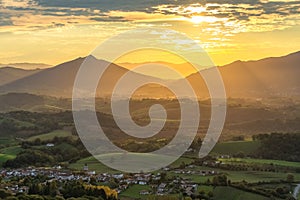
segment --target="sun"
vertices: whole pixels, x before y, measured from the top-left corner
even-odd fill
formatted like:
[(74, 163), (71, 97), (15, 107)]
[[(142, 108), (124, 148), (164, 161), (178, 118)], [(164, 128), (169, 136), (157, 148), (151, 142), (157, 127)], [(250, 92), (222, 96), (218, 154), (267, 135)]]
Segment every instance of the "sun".
[(204, 21), (204, 20), (203, 16), (192, 16), (190, 19), (191, 22), (195, 24), (198, 24)]

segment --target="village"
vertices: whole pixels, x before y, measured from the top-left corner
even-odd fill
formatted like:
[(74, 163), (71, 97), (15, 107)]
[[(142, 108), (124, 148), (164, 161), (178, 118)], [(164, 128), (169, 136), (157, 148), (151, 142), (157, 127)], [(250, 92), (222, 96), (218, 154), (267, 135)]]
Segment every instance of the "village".
[(190, 196), (196, 192), (198, 187), (198, 184), (189, 179), (178, 176), (169, 179), (166, 177), (167, 173), (182, 174), (192, 174), (196, 176), (212, 176), (218, 174), (218, 172), (213, 170), (193, 170), (194, 165), (190, 165), (183, 169), (171, 169), (167, 167), (155, 173), (131, 173), (133, 174), (118, 173), (114, 174), (110, 173), (98, 173), (89, 170), (87, 165), (84, 165), (82, 171), (73, 171), (69, 169), (65, 169), (60, 166), (48, 167), (32, 167), (9, 170), (11, 169), (2, 169), (0, 172), (2, 179), (1, 189), (4, 189), (14, 194), (23, 193), (28, 193), (29, 187), (25, 185), (22, 181), (13, 185), (11, 180), (21, 180), (27, 177), (35, 178), (36, 177), (45, 177), (45, 184), (55, 181), (60, 182), (77, 181), (79, 180), (87, 184), (91, 184), (94, 183), (106, 185), (112, 181), (117, 185), (113, 189), (119, 194), (127, 190), (130, 186), (139, 185), (149, 186), (150, 190), (140, 190), (139, 195), (148, 195), (152, 194), (159, 195), (165, 195), (174, 193), (180, 191), (182, 191), (185, 195)]

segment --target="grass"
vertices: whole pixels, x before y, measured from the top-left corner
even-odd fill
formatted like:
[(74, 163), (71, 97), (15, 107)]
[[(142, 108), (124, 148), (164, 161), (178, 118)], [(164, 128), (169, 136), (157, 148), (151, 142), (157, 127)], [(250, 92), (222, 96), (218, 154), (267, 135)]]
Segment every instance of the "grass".
[[(265, 182), (271, 181), (275, 181), (286, 180), (287, 175), (286, 173), (278, 172), (271, 172), (251, 171), (232, 171), (219, 169), (200, 166), (193, 169), (194, 170), (199, 170), (197, 171), (204, 170), (212, 170), (217, 171), (217, 172), (226, 174), (229, 180), (233, 182), (240, 182), (244, 180), (250, 183), (253, 183), (261, 181), (267, 181)], [(174, 177), (172, 176), (186, 178), (191, 180), (197, 183), (203, 183), (208, 180), (209, 178), (212, 182), (213, 176), (204, 176), (192, 174), (177, 174), (173, 172), (168, 172), (168, 177)], [(293, 173), (296, 182), (300, 182), (300, 174), (298, 173)]]
[(2, 166), (4, 162), (8, 161), (6, 160), (14, 159), (18, 153), (22, 151), (22, 148), (19, 146), (14, 146), (10, 147), (4, 148), (0, 150), (0, 165)]
[(176, 160), (176, 161), (171, 164), (170, 163), (170, 167), (175, 167), (173, 168), (179, 167), (182, 163), (189, 164), (193, 162), (194, 160), (195, 159), (184, 157), (180, 157), (180, 158)]
[(1, 153), (6, 154), (13, 155), (17, 155), (18, 153), (22, 151), (22, 150), (21, 146), (11, 146), (13, 147), (8, 147), (0, 150)]
[(239, 152), (242, 152), (246, 154), (250, 154), (259, 148), (261, 144), (260, 143), (259, 141), (233, 141), (235, 142), (230, 142), (218, 143), (214, 148), (211, 153), (214, 154), (232, 155)]
[[(87, 158), (81, 159), (75, 163), (69, 165), (69, 168), (77, 170), (82, 170), (84, 165), (88, 163), (89, 170), (95, 171), (99, 173), (105, 173), (109, 172), (116, 173), (119, 171), (110, 168), (103, 164), (95, 158), (93, 157), (89, 157)], [(131, 162), (137, 163), (137, 166), (144, 166), (145, 164), (144, 162), (142, 165), (138, 162), (140, 157), (136, 154), (132, 153), (128, 153), (124, 159), (124, 155), (118, 154), (109, 154), (97, 156), (106, 163), (111, 164), (117, 166), (122, 164), (123, 169), (130, 169), (130, 165), (127, 166), (127, 165), (122, 162), (122, 163), (118, 161), (126, 159), (126, 163), (133, 163)], [(144, 154), (140, 156), (144, 157), (147, 156), (147, 162), (151, 167), (153, 164), (153, 162), (161, 162), (159, 161), (166, 158), (164, 156), (160, 156), (149, 154)], [(191, 163), (194, 159), (182, 157), (177, 160), (170, 165), (170, 166), (174, 167), (178, 167), (183, 162), (187, 164)]]
[(92, 156), (87, 158), (81, 159), (75, 163), (69, 165), (70, 170), (71, 169), (78, 170), (83, 170), (84, 165), (87, 164), (90, 171), (96, 171), (98, 173), (116, 173), (119, 171), (110, 168), (103, 164), (93, 157)]
[(10, 145), (15, 142), (15, 140), (11, 138), (3, 137), (1, 138), (0, 139), (0, 145)]
[(213, 192), (215, 200), (268, 200), (269, 198), (256, 194), (251, 193), (240, 190), (234, 188), (228, 187), (216, 187)]
[[(252, 182), (267, 181), (275, 181), (286, 180), (287, 174), (285, 173), (267, 172), (246, 171), (222, 171), (228, 174), (228, 179), (229, 179), (233, 182), (239, 182), (244, 180), (248, 182)], [(294, 174), (293, 174), (295, 178), (295, 181), (300, 181), (300, 174), (296, 173)]]
[(275, 160), (261, 159), (243, 158), (232, 158), (228, 159), (218, 159), (221, 161), (227, 163), (233, 163), (239, 164), (243, 163), (256, 164), (270, 164), (282, 166), (291, 167), (296, 167), (300, 168), (300, 163), (298, 162), (291, 162), (279, 160)]
[(12, 155), (4, 154), (0, 154), (0, 165), (4, 165), (2, 164), (4, 163), (8, 160), (14, 159), (16, 156)]
[(211, 191), (212, 193), (213, 189), (213, 186), (201, 185), (199, 186), (198, 186), (197, 190), (198, 192), (203, 191), (206, 193), (210, 192)]
[(126, 197), (138, 199), (145, 199), (150, 195), (139, 195), (140, 191), (145, 190), (151, 191), (151, 190), (150, 186), (146, 185), (131, 185), (133, 186), (129, 186), (129, 188), (125, 190), (125, 191), (120, 194), (120, 197)]
[(50, 140), (54, 138), (55, 137), (65, 137), (72, 136), (71, 132), (70, 131), (60, 130), (57, 130), (53, 131), (49, 133), (33, 136), (27, 139), (30, 141), (33, 141), (37, 139), (38, 138), (42, 140), (43, 141)]

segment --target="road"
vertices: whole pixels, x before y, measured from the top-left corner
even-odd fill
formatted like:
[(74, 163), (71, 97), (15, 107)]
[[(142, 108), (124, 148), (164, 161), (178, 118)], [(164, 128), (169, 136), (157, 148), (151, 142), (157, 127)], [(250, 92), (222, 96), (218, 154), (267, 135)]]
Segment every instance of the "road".
[(297, 197), (300, 191), (300, 184), (298, 184), (295, 188), (293, 194), (293, 196), (296, 200), (297, 198)]

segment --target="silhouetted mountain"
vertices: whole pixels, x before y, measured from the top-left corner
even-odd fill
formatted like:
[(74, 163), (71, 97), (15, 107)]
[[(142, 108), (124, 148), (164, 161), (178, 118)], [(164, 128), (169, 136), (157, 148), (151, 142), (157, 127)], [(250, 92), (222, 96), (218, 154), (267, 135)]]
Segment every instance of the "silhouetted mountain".
[(47, 64), (41, 63), (29, 63), (25, 62), (27, 63), (14, 63), (4, 64), (0, 64), (0, 67), (4, 67), (9, 66), (15, 68), (19, 68), (29, 70), (39, 69), (43, 69), (51, 67), (52, 66)]
[[(219, 67), (219, 70), (222, 76), (228, 97), (254, 97), (254, 98), (275, 96), (282, 97), (287, 97), (300, 96), (300, 81), (299, 77), (300, 71), (300, 52), (296, 52), (282, 57), (267, 58), (256, 61), (236, 61), (227, 65)], [(201, 91), (205, 90), (204, 83), (200, 76), (197, 74), (193, 74), (187, 77), (187, 78), (192, 84), (196, 86), (196, 89)]]
[(41, 70), (38, 69), (34, 70), (26, 70), (12, 67), (8, 66), (0, 68), (0, 86), (17, 80), (34, 74), (41, 71)]
[[(227, 65), (219, 67), (220, 74), (222, 75), (228, 97), (242, 98), (246, 97), (255, 98), (271, 97), (272, 96), (287, 97), (300, 96), (300, 79), (298, 78), (300, 70), (299, 66), (300, 62), (300, 51), (283, 57), (269, 58), (256, 61), (237, 61)], [(74, 83), (75, 77), (80, 66), (84, 60), (84, 57), (73, 60), (20, 79), (0, 87), (0, 93), (15, 92), (22, 92), (47, 95), (52, 96), (71, 97)], [(108, 69), (104, 73), (99, 83), (97, 94), (99, 96), (105, 97), (110, 95), (116, 83), (123, 75), (127, 73), (130, 80), (134, 80), (135, 83), (144, 80), (155, 81), (159, 79), (152, 77), (136, 73), (114, 64), (109, 63), (103, 60), (98, 60), (92, 56), (90, 58), (95, 66), (100, 68), (109, 65)], [(172, 93), (164, 87), (155, 84), (143, 86), (135, 95), (142, 98), (148, 97), (157, 98), (172, 97)], [(187, 80), (190, 82), (199, 98), (205, 98), (209, 97), (206, 85), (198, 72), (187, 77)], [(177, 87), (184, 93), (186, 89), (183, 85), (183, 80), (165, 81), (166, 85), (172, 84)], [(211, 69), (207, 69), (200, 72), (204, 74), (209, 74)], [(126, 96), (128, 91), (120, 94)], [(130, 87), (131, 83), (127, 83), (126, 87)]]
[[(0, 87), (0, 93), (14, 92), (29, 93), (45, 95), (53, 96), (68, 97), (72, 97), (73, 86), (76, 75), (81, 65), (85, 58), (80, 58), (61, 64), (52, 68), (46, 69), (40, 72), (24, 78), (20, 79), (8, 84), (4, 85)], [(156, 78), (150, 77), (133, 72), (126, 69), (117, 65), (109, 63), (103, 60), (99, 60), (93, 57), (88, 58), (93, 62), (93, 66), (101, 68), (102, 67), (109, 65), (99, 82), (100, 87), (98, 87), (98, 94), (104, 96), (110, 95), (114, 87), (117, 82), (124, 74), (128, 73), (129, 79), (137, 81), (148, 80), (157, 80)], [(88, 72), (92, 74), (95, 72), (91, 71), (92, 72)], [(87, 76), (87, 81), (89, 78)]]

